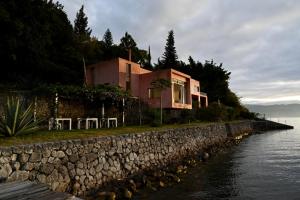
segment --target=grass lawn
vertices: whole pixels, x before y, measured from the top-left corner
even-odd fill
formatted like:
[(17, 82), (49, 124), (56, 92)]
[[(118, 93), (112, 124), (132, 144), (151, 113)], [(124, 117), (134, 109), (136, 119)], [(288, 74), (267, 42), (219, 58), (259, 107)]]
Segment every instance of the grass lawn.
[(185, 124), (180, 124), (164, 125), (159, 127), (143, 126), (131, 126), (114, 128), (106, 129), (108, 128), (98, 129), (90, 129), (86, 130), (82, 129), (81, 130), (75, 129), (71, 130), (53, 130), (49, 131), (43, 130), (32, 133), (31, 134), (21, 135), (14, 137), (9, 137), (7, 138), (0, 136), (0, 146), (11, 146), (25, 144), (53, 141), (61, 140), (76, 139), (91, 137), (100, 136), (108, 136), (125, 134), (129, 134), (148, 131), (163, 130), (174, 128), (190, 127), (195, 126), (205, 126), (212, 123), (202, 122), (195, 123)]

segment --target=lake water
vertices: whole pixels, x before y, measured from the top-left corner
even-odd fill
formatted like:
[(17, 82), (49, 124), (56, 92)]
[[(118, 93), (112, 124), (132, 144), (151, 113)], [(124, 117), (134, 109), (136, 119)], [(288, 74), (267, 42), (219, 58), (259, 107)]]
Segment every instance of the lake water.
[(271, 131), (264, 134), (257, 135), (253, 135), (245, 139), (238, 145), (229, 150), (214, 157), (210, 160), (199, 167), (192, 169), (184, 179), (182, 183), (156, 192), (143, 195), (143, 197), (139, 196), (138, 199), (161, 200), (185, 200), (189, 199), (196, 200), (219, 200), (223, 199), (234, 200), (245, 200), (260, 199), (265, 200), (272, 199), (287, 200), (300, 199), (300, 118), (273, 119), (273, 120), (293, 125), (295, 129), (284, 131)]

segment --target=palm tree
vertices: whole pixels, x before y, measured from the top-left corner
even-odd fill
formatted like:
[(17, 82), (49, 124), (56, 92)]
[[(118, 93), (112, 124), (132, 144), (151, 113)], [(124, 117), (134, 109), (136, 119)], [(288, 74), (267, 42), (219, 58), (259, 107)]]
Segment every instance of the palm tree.
[(131, 49), (134, 47), (136, 47), (136, 43), (130, 34), (127, 33), (129, 32), (126, 32), (124, 37), (121, 38), (120, 48), (121, 47), (122, 47), (126, 49), (129, 53), (128, 58), (130, 62), (131, 60)]
[(171, 82), (169, 80), (161, 78), (159, 78), (151, 82), (151, 86), (155, 89), (159, 90), (160, 98), (160, 123), (162, 124), (163, 119), (162, 118), (162, 91), (171, 86)]

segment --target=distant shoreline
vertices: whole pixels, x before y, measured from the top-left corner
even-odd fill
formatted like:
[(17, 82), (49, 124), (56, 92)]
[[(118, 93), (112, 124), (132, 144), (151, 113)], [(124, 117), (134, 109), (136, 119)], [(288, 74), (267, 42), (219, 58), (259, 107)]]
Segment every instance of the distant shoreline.
[(300, 104), (296, 104), (276, 105), (262, 105), (246, 104), (245, 106), (252, 112), (260, 113), (261, 115), (265, 115), (266, 118), (270, 118), (295, 117), (300, 117)]

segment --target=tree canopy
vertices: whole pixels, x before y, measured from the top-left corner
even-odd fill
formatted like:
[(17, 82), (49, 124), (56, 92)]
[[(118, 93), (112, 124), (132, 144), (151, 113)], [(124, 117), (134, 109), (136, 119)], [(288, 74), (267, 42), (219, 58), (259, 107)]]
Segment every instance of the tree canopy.
[(207, 61), (203, 64), (198, 61), (196, 62), (190, 55), (188, 59), (188, 65), (182, 61), (177, 69), (178, 70), (189, 75), (194, 79), (200, 81), (200, 85), (201, 91), (207, 93), (209, 102), (220, 102), (226, 105), (231, 106), (235, 106), (240, 105), (239, 98), (230, 90), (229, 85), (229, 81), (231, 73), (224, 69), (222, 64), (216, 64), (213, 60)]
[(69, 21), (65, 13), (61, 4), (50, 1), (34, 0), (24, 0), (20, 1), (16, 0), (9, 0), (0, 2), (0, 25), (3, 27), (0, 33), (0, 55), (2, 70), (1, 75), (1, 84), (9, 84), (10, 87), (33, 87), (43, 82), (49, 83), (50, 82), (69, 83), (73, 82), (75, 84), (83, 80), (77, 75), (80, 70), (78, 64), (78, 54), (75, 45), (72, 26)]
[(138, 48), (132, 37), (127, 33), (122, 45), (114, 45), (112, 38), (110, 39), (111, 32), (106, 31), (103, 41), (99, 40), (91, 35), (91, 30), (88, 26), (88, 19), (84, 12), (83, 6), (78, 10), (73, 28), (61, 4), (43, 0), (7, 0), (0, 3), (0, 24), (2, 28), (0, 34), (0, 56), (2, 68), (0, 86), (7, 88), (30, 89), (42, 84), (65, 84), (82, 85), (83, 81), (83, 58), (87, 65), (101, 61), (118, 57), (128, 59), (128, 53), (124, 48), (124, 43), (127, 47), (132, 46), (132, 61), (141, 63), (142, 66), (145, 63), (147, 55), (146, 51)]
[[(127, 59), (129, 50), (132, 55), (132, 61), (141, 64), (141, 66), (147, 69), (153, 69), (151, 61), (151, 57), (150, 46), (148, 51), (139, 48), (132, 36), (127, 31), (118, 44), (114, 44), (112, 34), (109, 28), (106, 30), (102, 39), (91, 36), (92, 31), (88, 26), (88, 19), (84, 11), (84, 6), (81, 7), (77, 13), (73, 28), (69, 20), (60, 3), (53, 3), (53, 1), (39, 0), (6, 0), (0, 2), (0, 25), (2, 28), (0, 34), (0, 56), (2, 69), (0, 84), (8, 87), (12, 87), (20, 89), (31, 89), (41, 84), (52, 85), (50, 84), (82, 85), (84, 76), (83, 73), (83, 59), (87, 65), (104, 60), (120, 57)], [(239, 98), (230, 90), (229, 85), (230, 72), (225, 69), (222, 64), (216, 64), (213, 60), (202, 63), (194, 59), (190, 56), (187, 63), (179, 60), (175, 46), (174, 32), (172, 29), (168, 34), (164, 52), (161, 58), (154, 64), (156, 69), (174, 68), (187, 74), (193, 78), (200, 81), (202, 91), (207, 93), (209, 102), (215, 102), (219, 101), (224, 104), (230, 106), (240, 105)]]

